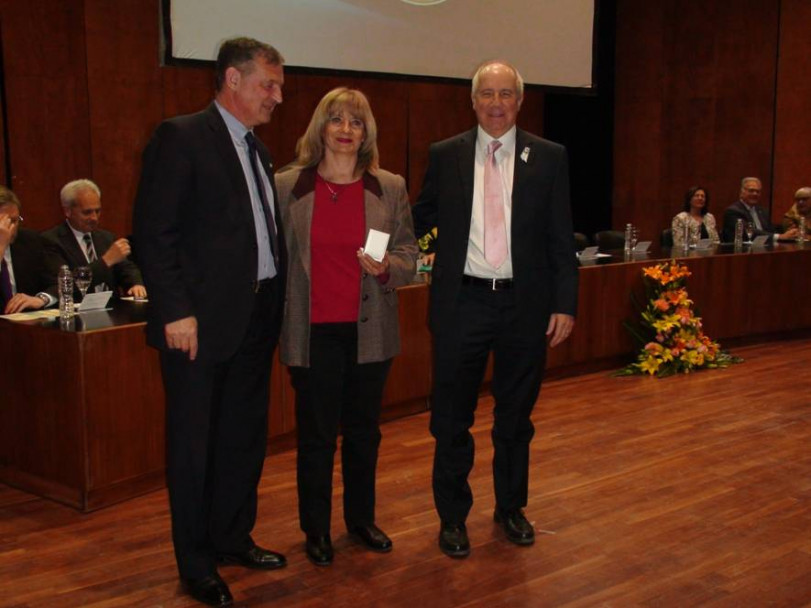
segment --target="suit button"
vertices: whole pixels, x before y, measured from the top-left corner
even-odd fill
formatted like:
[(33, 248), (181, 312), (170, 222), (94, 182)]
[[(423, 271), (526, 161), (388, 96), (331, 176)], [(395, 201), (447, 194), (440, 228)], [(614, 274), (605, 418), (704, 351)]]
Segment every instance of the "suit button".
[(364, 294), (362, 298), (363, 301), (367, 301), (369, 297), (369, 295), (368, 294)]
[(368, 317), (365, 317), (361, 318), (361, 323), (364, 323), (368, 321)]

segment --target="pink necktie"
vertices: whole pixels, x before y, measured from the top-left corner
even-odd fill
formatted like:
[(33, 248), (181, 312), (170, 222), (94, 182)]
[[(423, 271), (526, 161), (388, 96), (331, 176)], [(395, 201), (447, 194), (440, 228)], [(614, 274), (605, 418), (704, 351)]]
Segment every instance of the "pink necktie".
[(500, 148), (502, 144), (494, 139), (488, 146), (487, 155), (484, 171), (484, 251), (486, 260), (493, 268), (499, 268), (507, 258), (508, 248), (504, 214), (503, 185), (500, 170), (494, 155), (496, 150)]

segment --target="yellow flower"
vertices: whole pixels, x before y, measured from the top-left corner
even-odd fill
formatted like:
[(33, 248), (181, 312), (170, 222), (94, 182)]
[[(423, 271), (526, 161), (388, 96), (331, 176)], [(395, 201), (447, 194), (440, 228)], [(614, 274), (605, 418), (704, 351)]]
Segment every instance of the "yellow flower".
[(658, 369), (660, 365), (660, 361), (653, 356), (649, 356), (646, 360), (638, 364), (639, 369), (644, 372), (646, 372), (651, 375), (655, 374)]

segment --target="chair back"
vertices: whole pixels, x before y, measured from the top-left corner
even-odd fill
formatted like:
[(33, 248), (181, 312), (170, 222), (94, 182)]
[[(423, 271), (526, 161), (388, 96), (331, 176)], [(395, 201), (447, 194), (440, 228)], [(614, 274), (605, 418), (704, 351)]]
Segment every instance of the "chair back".
[(595, 233), (594, 238), (595, 243), (601, 251), (610, 250), (623, 249), (625, 240), (625, 236), (623, 231), (615, 230), (606, 230)]
[(589, 240), (587, 236), (583, 233), (575, 232), (574, 235), (574, 239), (575, 243), (576, 251), (580, 252), (589, 246)]

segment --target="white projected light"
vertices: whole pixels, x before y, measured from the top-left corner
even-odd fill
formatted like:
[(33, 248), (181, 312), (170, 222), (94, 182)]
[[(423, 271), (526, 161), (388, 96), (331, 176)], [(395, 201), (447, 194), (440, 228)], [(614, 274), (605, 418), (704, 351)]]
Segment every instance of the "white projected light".
[(499, 58), (516, 64), (527, 83), (579, 88), (592, 86), (594, 0), (231, 0), (170, 0), (171, 55), (180, 59), (213, 60), (221, 40), (238, 35), (253, 37), (271, 43), (285, 56), (287, 66), (469, 79), (478, 64), (488, 59)]

